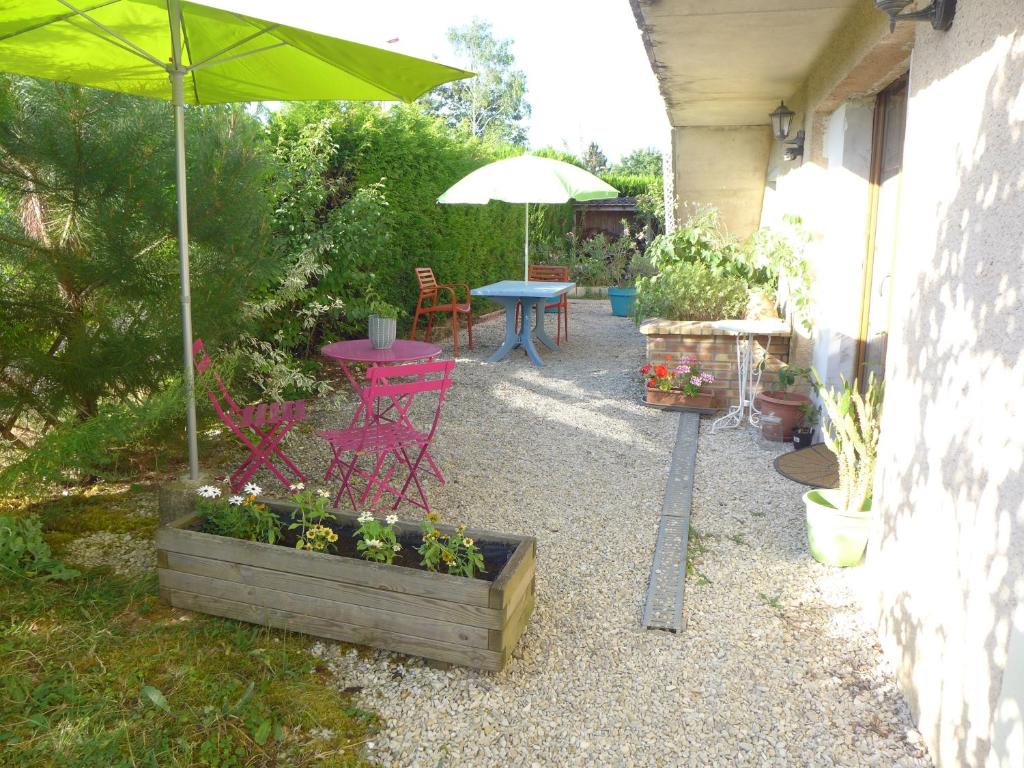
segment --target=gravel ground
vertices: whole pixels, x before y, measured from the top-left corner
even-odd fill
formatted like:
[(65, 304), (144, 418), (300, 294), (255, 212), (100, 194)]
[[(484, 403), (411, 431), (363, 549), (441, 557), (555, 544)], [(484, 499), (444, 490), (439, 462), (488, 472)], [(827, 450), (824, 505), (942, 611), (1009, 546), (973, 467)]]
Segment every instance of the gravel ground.
[(66, 559), (70, 564), (86, 567), (110, 566), (115, 574), (131, 577), (141, 577), (153, 571), (156, 566), (156, 552), (153, 539), (141, 538), (127, 533), (99, 532), (76, 539), (67, 546)]
[[(462, 669), (438, 670), (406, 657), (317, 642), (313, 651), (327, 662), (339, 687), (361, 686), (363, 703), (381, 714), (387, 726), (368, 750), (381, 765), (431, 767), (468, 761), (481, 766), (929, 766), (918, 735), (855, 599), (856, 570), (830, 570), (813, 562), (806, 551), (800, 487), (772, 471), (773, 451), (759, 447), (751, 433), (739, 429), (711, 435), (707, 419), (701, 425), (693, 515), (695, 568), (687, 583), (683, 632), (677, 635), (638, 628), (678, 416), (640, 406), (637, 368), (642, 363), (643, 341), (630, 320), (611, 317), (604, 301), (571, 303), (570, 339), (560, 354), (545, 352), (546, 368), (533, 368), (520, 351), (495, 366), (482, 363), (504, 334), (500, 320), (477, 327), (477, 351), (461, 358), (434, 452), (450, 483), (428, 485), (431, 504), (449, 522), (537, 536), (537, 608), (508, 668), (498, 676)], [(328, 457), (309, 426), (290, 440), (290, 449), (316, 477)], [(337, 420), (332, 402), (315, 419), (322, 425)]]

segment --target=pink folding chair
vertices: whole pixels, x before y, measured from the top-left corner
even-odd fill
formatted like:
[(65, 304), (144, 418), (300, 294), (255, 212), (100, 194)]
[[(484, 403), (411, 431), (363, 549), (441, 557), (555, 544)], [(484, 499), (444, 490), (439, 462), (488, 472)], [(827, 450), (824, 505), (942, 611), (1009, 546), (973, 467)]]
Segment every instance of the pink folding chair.
[[(330, 445), (333, 456), (324, 479), (329, 481), (336, 469), (341, 477), (341, 485), (332, 502), (336, 506), (346, 492), (353, 508), (362, 509), (373, 491), (371, 505), (375, 505), (384, 492), (395, 495), (394, 510), (404, 500), (429, 512), (430, 508), (419, 474), (421, 465), (429, 456), (429, 449), (439, 424), (446, 394), (452, 383), (451, 374), (455, 360), (385, 366), (373, 366), (367, 372), (368, 385), (363, 391), (365, 420), (363, 424), (342, 429), (317, 432)], [(425, 431), (415, 426), (410, 416), (415, 397), (436, 392), (436, 403), (429, 429)], [(407, 469), (408, 475), (400, 489), (391, 482), (395, 470), (402, 466)], [(362, 477), (368, 484), (357, 501), (351, 485), (355, 477)], [(373, 404), (388, 399), (390, 419), (379, 418)], [(373, 454), (372, 469), (363, 469), (357, 466), (362, 455)], [(418, 501), (410, 494), (410, 485), (415, 485)], [(434, 472), (429, 462), (424, 470)]]
[(306, 417), (306, 404), (304, 400), (278, 402), (267, 404), (261, 403), (240, 407), (231, 397), (221, 379), (211, 368), (211, 360), (201, 340), (197, 338), (193, 344), (193, 359), (197, 372), (201, 375), (209, 373), (216, 388), (210, 386), (206, 392), (219, 418), (249, 450), (249, 455), (227, 480), (233, 491), (237, 492), (260, 467), (265, 466), (288, 488), (294, 483), (274, 465), (274, 456), (303, 483), (306, 477), (281, 450), (281, 442), (292, 428)]

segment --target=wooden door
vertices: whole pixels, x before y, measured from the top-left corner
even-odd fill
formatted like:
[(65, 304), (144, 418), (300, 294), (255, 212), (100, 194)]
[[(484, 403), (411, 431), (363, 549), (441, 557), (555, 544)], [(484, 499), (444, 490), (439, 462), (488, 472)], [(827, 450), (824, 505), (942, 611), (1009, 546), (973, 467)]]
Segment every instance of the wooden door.
[(867, 253), (863, 286), (860, 330), (856, 374), (863, 385), (872, 371), (878, 379), (884, 378), (888, 333), (891, 308), (892, 277), (899, 246), (898, 229), (903, 149), (907, 109), (908, 81), (905, 75), (878, 94), (876, 102), (872, 146), (871, 176), (870, 180), (871, 198)]

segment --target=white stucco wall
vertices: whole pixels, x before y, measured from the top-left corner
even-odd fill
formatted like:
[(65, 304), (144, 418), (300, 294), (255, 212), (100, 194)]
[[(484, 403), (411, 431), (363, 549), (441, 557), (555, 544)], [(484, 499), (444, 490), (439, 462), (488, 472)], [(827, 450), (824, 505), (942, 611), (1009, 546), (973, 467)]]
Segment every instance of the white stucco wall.
[(860, 317), (861, 286), (866, 255), (866, 229), (868, 217), (870, 152), (872, 131), (873, 101), (869, 99), (843, 103), (823, 120), (823, 145), (820, 159), (787, 167), (780, 158), (774, 158), (768, 172), (775, 177), (775, 189), (766, 191), (761, 224), (774, 227), (785, 215), (795, 214), (801, 217), (805, 230), (814, 237), (804, 253), (814, 275), (813, 331), (809, 335), (799, 328), (793, 362), (799, 365), (813, 365), (827, 384), (839, 384), (842, 376), (852, 379)]
[(877, 613), (884, 649), (897, 664), (899, 680), (938, 766), (1024, 766), (1023, 613), (1024, 589), (1024, 194), (1024, 12), (1020, 0), (975, 0), (959, 3), (953, 29), (943, 34), (920, 24), (912, 61), (901, 211), (901, 236), (894, 277), (886, 394), (875, 499), (880, 521), (868, 554), (868, 567), (878, 594)]

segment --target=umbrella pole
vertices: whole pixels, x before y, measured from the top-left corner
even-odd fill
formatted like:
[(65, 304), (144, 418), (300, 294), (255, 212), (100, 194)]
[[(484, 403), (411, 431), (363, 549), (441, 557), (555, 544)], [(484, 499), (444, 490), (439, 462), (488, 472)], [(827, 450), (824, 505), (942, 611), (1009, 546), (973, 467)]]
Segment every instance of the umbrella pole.
[(189, 479), (195, 482), (199, 477), (194, 374), (192, 355), (192, 336), (188, 233), (184, 109), (184, 70), (181, 66), (181, 49), (178, 13), (172, 13), (171, 28), (174, 68), (170, 72), (175, 118), (177, 210), (177, 227), (180, 267), (180, 284), (184, 362), (184, 382), (186, 401), (187, 434), (189, 461)]
[(524, 250), (524, 281), (528, 281), (529, 248), (529, 203), (525, 203), (525, 227)]

